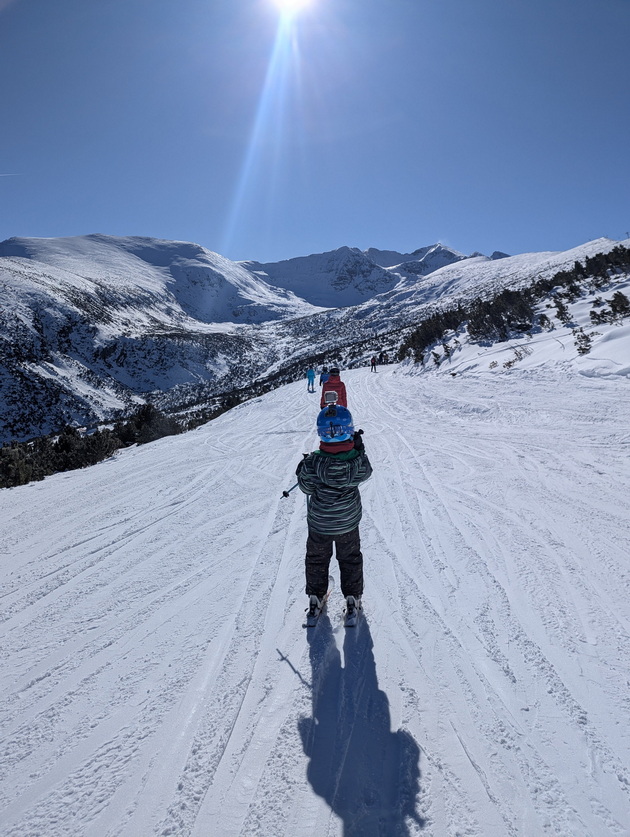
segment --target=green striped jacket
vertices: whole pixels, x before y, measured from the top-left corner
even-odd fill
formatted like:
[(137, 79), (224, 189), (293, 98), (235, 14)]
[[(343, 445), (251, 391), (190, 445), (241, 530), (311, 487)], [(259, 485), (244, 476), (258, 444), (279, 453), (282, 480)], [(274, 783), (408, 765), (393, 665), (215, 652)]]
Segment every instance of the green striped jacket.
[(358, 485), (369, 478), (372, 473), (372, 468), (366, 453), (354, 450), (336, 454), (319, 451), (313, 452), (300, 463), (296, 472), (300, 489), (309, 496), (307, 518), (309, 528), (320, 534), (333, 535), (342, 535), (358, 527), (362, 514), (362, 508)]

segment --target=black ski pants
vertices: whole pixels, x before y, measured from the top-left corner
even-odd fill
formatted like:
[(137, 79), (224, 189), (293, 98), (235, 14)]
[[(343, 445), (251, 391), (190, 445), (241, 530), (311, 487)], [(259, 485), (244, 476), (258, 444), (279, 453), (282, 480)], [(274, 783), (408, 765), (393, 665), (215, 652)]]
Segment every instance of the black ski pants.
[(357, 597), (363, 594), (363, 558), (360, 548), (359, 527), (341, 535), (325, 535), (309, 530), (306, 548), (306, 593), (321, 598), (325, 595), (328, 589), (329, 566), (334, 546), (337, 560), (340, 568), (341, 590), (344, 597), (351, 595)]

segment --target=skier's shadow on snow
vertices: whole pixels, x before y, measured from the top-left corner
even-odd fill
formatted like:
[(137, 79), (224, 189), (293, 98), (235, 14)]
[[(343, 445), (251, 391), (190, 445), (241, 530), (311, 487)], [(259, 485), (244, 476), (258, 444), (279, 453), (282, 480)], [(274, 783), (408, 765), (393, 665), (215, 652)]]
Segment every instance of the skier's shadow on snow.
[(315, 793), (322, 797), (344, 823), (343, 837), (409, 837), (411, 822), (422, 829), (424, 822), (415, 810), (420, 777), (419, 761), (420, 751), (414, 739), (405, 731), (390, 732), (389, 698), (378, 686), (371, 634), (366, 618), (362, 616), (356, 628), (346, 629), (343, 648), (344, 664), (334, 639), (330, 620), (324, 612), (315, 628), (307, 632), (312, 670), (312, 718), (300, 719), (299, 729), (305, 754), (309, 759), (307, 777)]

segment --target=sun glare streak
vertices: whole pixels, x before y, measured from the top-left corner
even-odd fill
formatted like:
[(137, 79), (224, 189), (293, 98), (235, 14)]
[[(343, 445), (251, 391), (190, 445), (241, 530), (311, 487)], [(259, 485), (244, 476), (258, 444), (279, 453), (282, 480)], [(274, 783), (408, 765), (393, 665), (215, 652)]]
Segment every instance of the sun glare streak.
[(285, 124), (289, 83), (292, 68), (297, 62), (297, 48), (294, 18), (296, 11), (306, 5), (309, 0), (287, 0), (283, 3), (278, 0), (277, 4), (281, 11), (275, 40), (270, 59), (251, 134), (225, 227), (222, 252), (226, 253), (230, 250), (237, 229), (244, 213), (245, 204), (255, 178), (263, 173), (263, 156), (273, 141), (272, 164), (265, 172), (268, 188), (265, 195), (268, 201), (272, 199), (282, 158), (281, 141), (283, 128)]
[(291, 17), (296, 14), (311, 3), (311, 0), (272, 0), (283, 16)]

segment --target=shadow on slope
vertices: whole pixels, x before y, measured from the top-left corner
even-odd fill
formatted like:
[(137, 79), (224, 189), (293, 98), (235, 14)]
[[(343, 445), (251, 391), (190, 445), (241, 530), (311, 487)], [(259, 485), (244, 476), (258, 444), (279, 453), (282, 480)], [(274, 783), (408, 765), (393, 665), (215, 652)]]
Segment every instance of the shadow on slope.
[(391, 733), (389, 704), (386, 694), (378, 688), (372, 638), (367, 620), (363, 617), (356, 629), (346, 629), (343, 651), (344, 667), (335, 642), (329, 617), (323, 613), (316, 629), (308, 632), (309, 650), (312, 669), (312, 717), (299, 721), (299, 729), (305, 753), (310, 760), (307, 777), (315, 793), (322, 797), (344, 823), (344, 837), (409, 837), (411, 822), (422, 828), (424, 823), (416, 811), (416, 801), (419, 791), (419, 747), (410, 734), (402, 730)]

